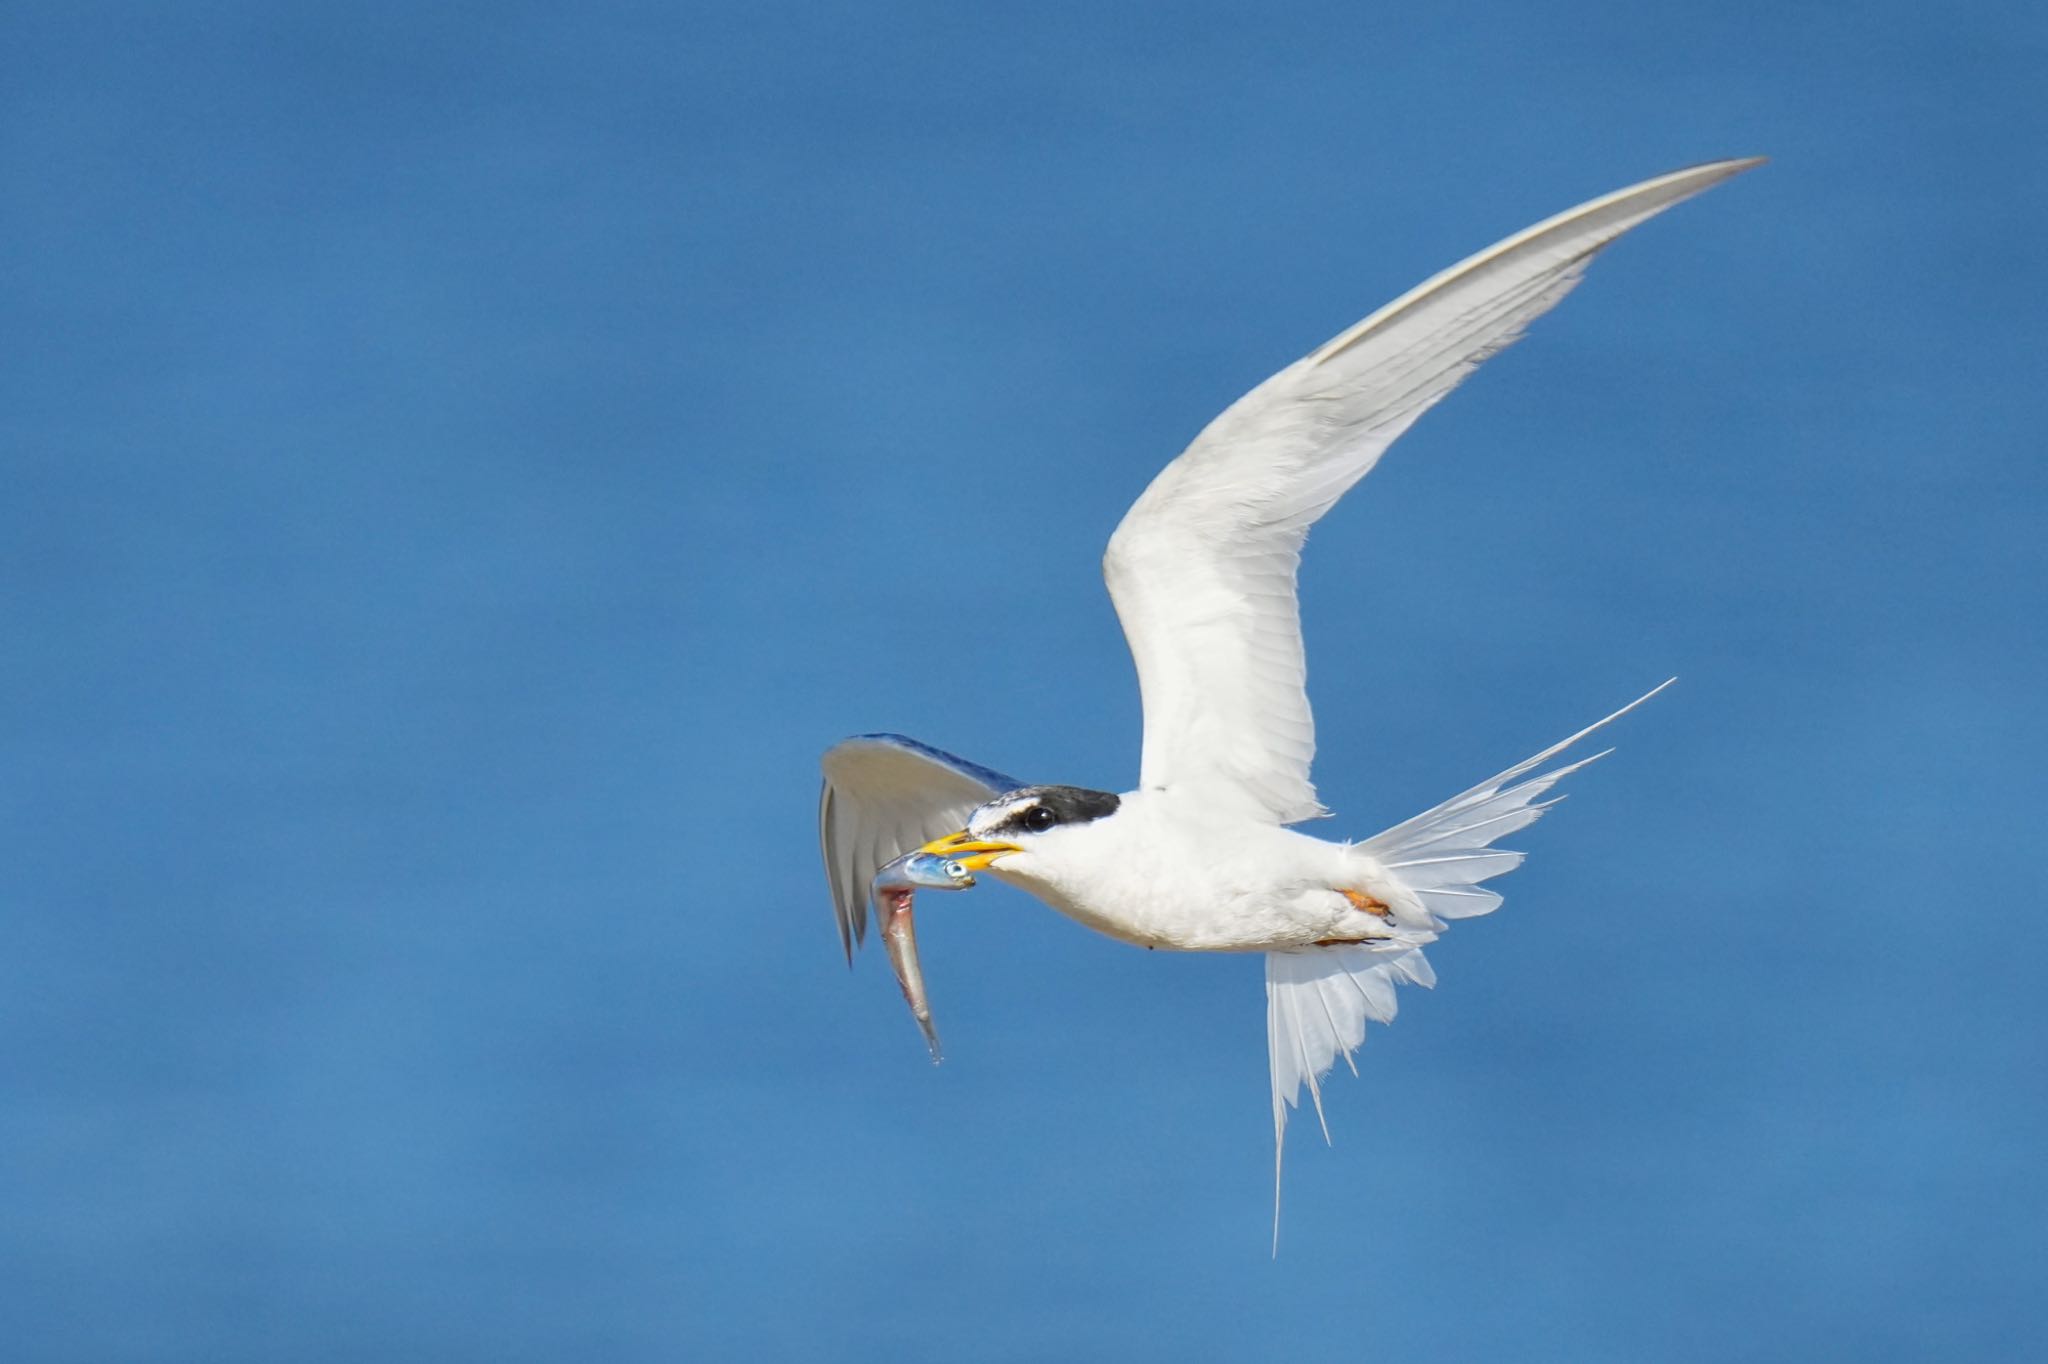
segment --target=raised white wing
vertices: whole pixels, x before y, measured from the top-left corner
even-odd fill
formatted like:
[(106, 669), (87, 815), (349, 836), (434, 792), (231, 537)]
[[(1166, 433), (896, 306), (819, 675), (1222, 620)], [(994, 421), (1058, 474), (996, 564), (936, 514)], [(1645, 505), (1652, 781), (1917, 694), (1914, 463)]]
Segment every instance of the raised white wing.
[(1295, 589), (1300, 550), (1308, 530), (1417, 417), (1572, 289), (1597, 250), (1656, 213), (1760, 163), (1760, 158), (1716, 162), (1661, 176), (1581, 205), (1509, 238), (1429, 280), (1264, 382), (1216, 418), (1137, 500), (1111, 538), (1103, 569), (1139, 674), (1144, 717), (1141, 787), (1191, 789), (1211, 804), (1284, 823), (1322, 814), (1308, 773), (1315, 745)]
[(1025, 783), (901, 735), (873, 734), (848, 738), (827, 751), (821, 761), (824, 774), (820, 805), (820, 842), (843, 947), (850, 963), (854, 947), (864, 939), (870, 883), (877, 870), (900, 854), (960, 828), (976, 805)]

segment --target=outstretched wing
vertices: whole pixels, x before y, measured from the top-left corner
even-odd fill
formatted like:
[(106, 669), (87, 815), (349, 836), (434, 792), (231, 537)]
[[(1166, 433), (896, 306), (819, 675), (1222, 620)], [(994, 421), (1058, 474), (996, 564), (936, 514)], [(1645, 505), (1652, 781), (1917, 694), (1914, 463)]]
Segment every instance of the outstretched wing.
[(1144, 714), (1142, 788), (1197, 788), (1210, 804), (1285, 823), (1322, 814), (1308, 772), (1315, 747), (1295, 589), (1299, 552), (1309, 529), (1420, 415), (1571, 290), (1597, 250), (1649, 217), (1758, 163), (1751, 159), (1722, 161), (1674, 172), (1591, 201), (1511, 237), (1429, 280), (1261, 384), (1214, 420), (1135, 502), (1110, 541), (1103, 570), (1139, 674)]
[(850, 964), (854, 947), (864, 939), (870, 882), (878, 869), (902, 853), (963, 826), (968, 814), (984, 800), (1025, 785), (1007, 776), (901, 735), (873, 734), (848, 738), (827, 751), (821, 761), (824, 774), (820, 805), (820, 841), (842, 943)]

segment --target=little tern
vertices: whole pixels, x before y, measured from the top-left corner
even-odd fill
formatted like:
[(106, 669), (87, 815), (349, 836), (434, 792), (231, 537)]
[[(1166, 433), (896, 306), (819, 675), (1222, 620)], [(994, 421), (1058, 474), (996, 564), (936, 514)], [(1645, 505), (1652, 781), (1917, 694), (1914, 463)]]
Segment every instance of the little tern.
[(1556, 782), (1602, 754), (1538, 770), (1645, 699), (1363, 843), (1324, 841), (1286, 826), (1325, 815), (1308, 776), (1315, 745), (1296, 595), (1297, 562), (1308, 531), (1421, 414), (1571, 291), (1599, 250), (1649, 218), (1762, 162), (1756, 157), (1699, 164), (1608, 194), (1532, 226), (1438, 274), (1260, 384), (1213, 420), (1136, 500), (1109, 541), (1103, 572), (1137, 667), (1144, 715), (1138, 787), (1121, 795), (1071, 786), (1027, 784), (898, 734), (849, 738), (825, 753), (820, 818), (824, 860), (847, 959), (864, 935), (870, 882), (880, 868), (913, 849), (944, 859), (961, 874), (985, 870), (1104, 935), (1153, 949), (1265, 953), (1276, 1203), (1286, 1116), (1306, 1084), (1321, 1120), (1320, 1078), (1362, 1043), (1367, 1021), (1392, 1021), (1397, 983), (1434, 984), (1424, 949), (1453, 921), (1491, 912), (1502, 900), (1480, 884), (1517, 866), (1522, 855), (1494, 844), (1538, 819)]

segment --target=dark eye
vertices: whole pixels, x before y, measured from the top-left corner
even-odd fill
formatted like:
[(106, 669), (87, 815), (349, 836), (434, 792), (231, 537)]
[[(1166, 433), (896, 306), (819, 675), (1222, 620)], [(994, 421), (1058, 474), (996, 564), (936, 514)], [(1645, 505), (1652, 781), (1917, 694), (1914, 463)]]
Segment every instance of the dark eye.
[(1030, 809), (1023, 816), (1023, 824), (1027, 830), (1035, 832), (1047, 831), (1058, 823), (1057, 817), (1051, 809), (1041, 805)]

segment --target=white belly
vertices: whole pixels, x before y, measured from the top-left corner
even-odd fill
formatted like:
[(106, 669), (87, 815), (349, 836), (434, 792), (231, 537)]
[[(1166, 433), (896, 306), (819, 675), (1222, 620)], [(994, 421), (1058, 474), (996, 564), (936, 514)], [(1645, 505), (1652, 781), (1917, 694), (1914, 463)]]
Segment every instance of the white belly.
[(1340, 888), (1368, 889), (1371, 865), (1349, 849), (1270, 825), (1202, 822), (1179, 818), (1157, 798), (1132, 797), (1113, 816), (1036, 840), (1030, 850), (994, 862), (988, 872), (1027, 891), (1090, 928), (1134, 945), (1192, 951), (1254, 951), (1334, 940), (1351, 940), (1385, 932), (1385, 924), (1351, 905)]

